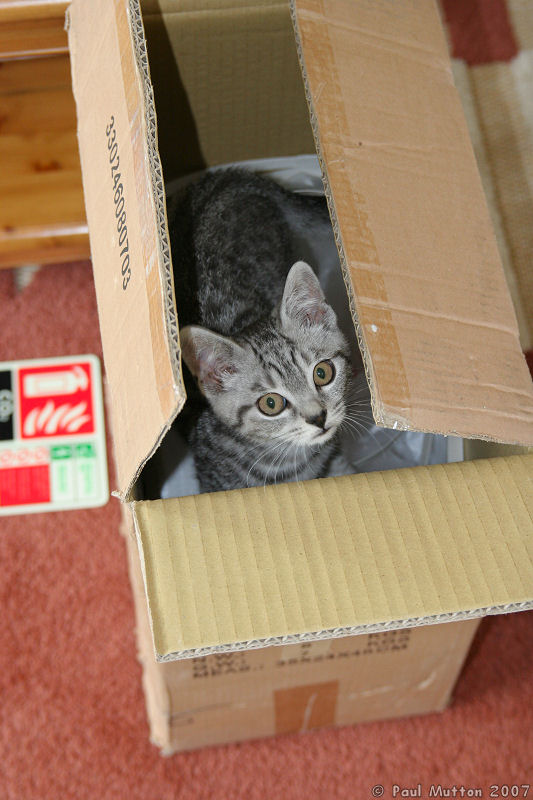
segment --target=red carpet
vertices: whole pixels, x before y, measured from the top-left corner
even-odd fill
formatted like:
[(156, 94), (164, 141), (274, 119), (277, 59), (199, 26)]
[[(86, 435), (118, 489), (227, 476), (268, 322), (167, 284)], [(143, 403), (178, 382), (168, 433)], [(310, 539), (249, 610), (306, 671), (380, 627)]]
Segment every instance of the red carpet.
[[(1, 731), (0, 799), (7, 800), (119, 799), (140, 800), (260, 798), (367, 798), (373, 784), (382, 783), (389, 793), (393, 782), (408, 786), (438, 782), (486, 789), (492, 783), (533, 783), (533, 662), (531, 655), (533, 612), (488, 619), (483, 624), (456, 691), (455, 703), (444, 714), (278, 738), (163, 758), (149, 742), (140, 671), (135, 654), (133, 607), (127, 574), (124, 542), (119, 534), (119, 503), (113, 498), (104, 509), (2, 518), (0, 539), (2, 624), (0, 631)], [(0, 299), (4, 332), (0, 344), (0, 359), (100, 351), (95, 300), (90, 267), (83, 265), (44, 268), (21, 294), (15, 293), (11, 273), (0, 273)]]
[[(412, 789), (419, 783), (482, 789), (483, 797), (489, 797), (491, 784), (533, 784), (533, 612), (486, 619), (482, 624), (455, 693), (454, 703), (444, 714), (316, 732), (217, 748), (165, 758), (150, 744), (134, 635), (133, 606), (127, 573), (125, 546), (119, 532), (119, 502), (113, 498), (104, 509), (2, 518), (0, 522), (1, 583), (0, 670), (0, 800), (204, 800), (314, 799), (366, 800), (375, 784), (382, 784), (389, 798), (393, 782)], [(89, 264), (43, 268), (24, 292), (15, 291), (12, 273), (0, 271), (0, 303), (1, 313), (0, 360), (93, 352), (101, 356), (94, 292)], [(442, 0), (455, 54), (473, 64), (513, 57), (516, 47), (504, 6), (499, 0)]]

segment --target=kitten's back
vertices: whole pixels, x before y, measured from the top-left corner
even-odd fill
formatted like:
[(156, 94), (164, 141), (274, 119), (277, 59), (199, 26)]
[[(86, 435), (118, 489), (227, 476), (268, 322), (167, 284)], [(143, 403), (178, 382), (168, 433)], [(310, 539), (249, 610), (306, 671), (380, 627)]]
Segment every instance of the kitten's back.
[(290, 267), (291, 246), (288, 226), (275, 196), (275, 188), (267, 181), (245, 171), (228, 169), (210, 173), (187, 189), (175, 206), (171, 226), (171, 238), (176, 296), (181, 325), (198, 324), (225, 335), (233, 335), (254, 323), (273, 308), (280, 298), (285, 277)]
[(318, 228), (322, 220), (328, 227), (329, 221), (323, 198), (296, 195), (284, 189), (271, 180), (242, 169), (230, 168), (212, 172), (186, 188), (174, 203), (169, 216), (176, 296), (180, 325), (199, 324), (224, 335), (235, 335), (269, 313), (280, 301), (286, 276), (293, 262), (302, 256), (296, 243), (300, 234), (311, 226)]

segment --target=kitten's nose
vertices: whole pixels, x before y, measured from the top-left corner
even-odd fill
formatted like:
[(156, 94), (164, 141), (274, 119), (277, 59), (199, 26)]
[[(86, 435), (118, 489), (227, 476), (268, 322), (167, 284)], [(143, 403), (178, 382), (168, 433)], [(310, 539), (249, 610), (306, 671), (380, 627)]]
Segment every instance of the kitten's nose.
[(324, 408), (320, 413), (311, 417), (306, 417), (306, 422), (310, 424), (315, 425), (320, 428), (324, 428), (326, 419), (327, 412)]

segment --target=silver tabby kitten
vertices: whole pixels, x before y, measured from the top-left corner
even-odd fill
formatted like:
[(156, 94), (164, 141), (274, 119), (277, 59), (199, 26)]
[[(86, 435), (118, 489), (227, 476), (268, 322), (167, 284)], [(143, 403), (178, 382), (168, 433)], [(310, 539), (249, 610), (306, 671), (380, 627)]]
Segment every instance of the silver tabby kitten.
[(311, 267), (295, 253), (294, 232), (330, 224), (323, 198), (305, 197), (285, 191), (274, 182), (243, 170), (229, 169), (210, 173), (186, 190), (170, 213), (171, 240), (183, 359), (196, 382), (187, 377), (188, 404), (176, 423), (192, 449), (202, 492), (266, 484), (271, 482), (319, 477), (325, 475), (336, 453), (338, 430), (346, 415), (346, 399), (351, 372), (348, 346)]

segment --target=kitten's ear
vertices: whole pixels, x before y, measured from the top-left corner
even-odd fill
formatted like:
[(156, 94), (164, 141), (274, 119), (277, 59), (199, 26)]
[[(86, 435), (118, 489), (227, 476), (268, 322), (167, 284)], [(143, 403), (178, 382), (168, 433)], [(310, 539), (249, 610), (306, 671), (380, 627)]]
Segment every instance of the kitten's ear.
[(187, 326), (180, 330), (180, 338), (183, 358), (192, 374), (197, 378), (200, 388), (208, 392), (216, 392), (223, 391), (229, 379), (238, 372), (238, 365), (242, 360), (243, 352), (242, 348), (230, 339), (199, 326)]
[(335, 320), (335, 315), (332, 308), (326, 301), (319, 282), (312, 268), (306, 262), (300, 261), (294, 264), (288, 273), (280, 309), (282, 323), (296, 323), (304, 327), (315, 325), (330, 326)]

